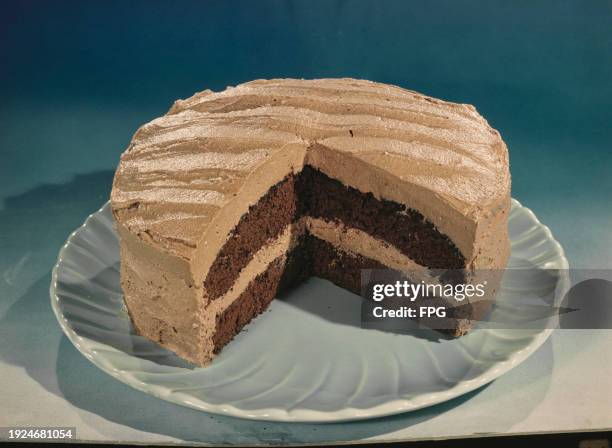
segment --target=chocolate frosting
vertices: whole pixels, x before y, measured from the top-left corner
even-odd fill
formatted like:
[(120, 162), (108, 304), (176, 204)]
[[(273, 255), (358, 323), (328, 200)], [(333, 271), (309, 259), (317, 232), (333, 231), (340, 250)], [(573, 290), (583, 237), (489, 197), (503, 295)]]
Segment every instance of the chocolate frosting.
[(299, 171), (304, 164), (313, 165), (330, 176), (362, 191), (415, 208), (451, 238), (468, 259), (476, 257), (474, 240), (486, 223), (508, 208), (510, 184), (507, 149), (500, 136), (471, 105), (450, 103), (397, 87), (363, 80), (345, 79), (298, 80), (279, 79), (253, 81), (216, 93), (208, 90), (176, 102), (167, 114), (141, 127), (122, 156), (115, 178), (111, 197), (113, 209), (118, 222), (144, 242), (162, 251), (191, 261), (199, 260), (194, 272), (204, 273), (240, 216), (271, 186), (291, 171)]

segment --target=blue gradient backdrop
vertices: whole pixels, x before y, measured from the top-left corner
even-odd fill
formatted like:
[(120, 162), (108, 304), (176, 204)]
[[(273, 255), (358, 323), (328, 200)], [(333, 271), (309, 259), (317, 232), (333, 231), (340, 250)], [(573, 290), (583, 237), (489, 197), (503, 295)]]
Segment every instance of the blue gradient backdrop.
[[(472, 103), (502, 133), (510, 149), (514, 196), (529, 206), (557, 233), (575, 264), (602, 267), (612, 265), (611, 211), (612, 178), (612, 2), (595, 1), (465, 1), (396, 2), (392, 1), (308, 1), (296, 2), (274, 1), (182, 2), (18, 2), (4, 5), (0, 20), (0, 56), (4, 68), (0, 72), (0, 196), (6, 209), (16, 202), (35, 209), (37, 197), (23, 198), (33, 187), (70, 185), (74, 175), (111, 171), (137, 126), (166, 111), (172, 101), (206, 88), (219, 89), (255, 78), (349, 76), (397, 84), (448, 100)], [(88, 202), (72, 225), (102, 202), (103, 197)], [(99, 175), (107, 192), (111, 178)], [(71, 200), (69, 194), (56, 200)]]

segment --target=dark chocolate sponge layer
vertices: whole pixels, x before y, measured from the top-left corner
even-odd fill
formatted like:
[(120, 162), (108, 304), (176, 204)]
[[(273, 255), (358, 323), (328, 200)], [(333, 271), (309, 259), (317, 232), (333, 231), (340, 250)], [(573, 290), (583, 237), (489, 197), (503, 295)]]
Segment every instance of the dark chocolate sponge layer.
[(438, 231), (435, 226), (416, 211), (395, 202), (377, 199), (372, 193), (363, 193), (336, 180), (309, 166), (305, 166), (299, 174), (291, 174), (270, 189), (242, 218), (219, 253), (203, 283), (212, 301), (229, 291), (239, 273), (249, 262), (257, 251), (280, 235), (287, 226), (304, 215), (344, 224), (346, 227), (358, 229), (387, 242), (419, 264), (434, 269), (461, 269), (465, 267), (465, 259), (450, 239)]
[[(255, 277), (240, 295), (216, 320), (216, 330), (213, 337), (215, 353), (219, 353), (224, 346), (231, 341), (238, 332), (255, 317), (263, 312), (278, 294), (300, 284), (309, 277), (313, 276), (328, 280), (345, 289), (357, 294), (361, 293), (361, 269), (385, 269), (385, 266), (377, 261), (355, 254), (339, 250), (331, 244), (307, 233), (298, 242), (290, 252), (275, 259), (264, 272)], [(486, 303), (486, 308), (479, 310), (472, 310), (469, 304), (461, 309), (462, 315), (453, 316), (454, 318), (442, 332), (450, 336), (460, 336), (464, 331), (461, 318), (477, 319), (488, 311), (490, 303)]]

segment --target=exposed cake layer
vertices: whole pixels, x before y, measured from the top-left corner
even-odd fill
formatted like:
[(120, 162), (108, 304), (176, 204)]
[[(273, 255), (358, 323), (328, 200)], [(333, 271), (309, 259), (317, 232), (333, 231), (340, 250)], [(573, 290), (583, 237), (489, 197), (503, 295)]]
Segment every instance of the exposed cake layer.
[(327, 221), (319, 218), (306, 217), (301, 219), (305, 230), (314, 237), (346, 252), (357, 254), (374, 261), (388, 269), (410, 273), (419, 278), (427, 279), (431, 278), (429, 268), (421, 265), (387, 242), (379, 239), (361, 230), (348, 227), (344, 223)]
[[(253, 255), (245, 267), (238, 273), (229, 289), (215, 300), (207, 302), (201, 300), (202, 305), (199, 317), (201, 324), (200, 341), (201, 345), (200, 349), (207, 360), (214, 356), (214, 347), (212, 343), (216, 332), (216, 318), (232, 306), (253, 280), (268, 270), (274, 261), (288, 256), (292, 253), (304, 234), (304, 227), (302, 222), (288, 224), (282, 231), (279, 236), (269, 241)], [(265, 308), (263, 298), (268, 294), (263, 294), (260, 311)]]
[(297, 250), (287, 255), (283, 255), (272, 261), (264, 271), (251, 280), (245, 289), (232, 304), (216, 316), (214, 324), (214, 332), (212, 339), (213, 354), (218, 354), (225, 345), (230, 342), (241, 329), (255, 317), (263, 312), (274, 298), (282, 291), (303, 280), (302, 276), (306, 271), (300, 268), (300, 258), (302, 254)]
[[(358, 229), (349, 229), (339, 222), (324, 221), (319, 218), (303, 216), (281, 228), (278, 236), (269, 238), (260, 249), (251, 254), (243, 267), (231, 277), (230, 286), (213, 300), (205, 302), (201, 313), (203, 352), (211, 356), (234, 335), (228, 328), (241, 328), (254, 316), (263, 311), (278, 291), (298, 283), (313, 275), (328, 279), (339, 285), (356, 293), (360, 292), (360, 269), (385, 267), (382, 261), (387, 261), (401, 270), (419, 269), (426, 274), (427, 269), (415, 263), (396, 249)], [(339, 254), (353, 254), (339, 260), (349, 262), (351, 269), (344, 273), (327, 271), (324, 267), (328, 264), (339, 263), (329, 258), (331, 250), (324, 250), (327, 246), (336, 248)], [(290, 183), (284, 182), (271, 190), (271, 195), (262, 202), (267, 204), (270, 197), (285, 197), (279, 194)], [(277, 217), (272, 213), (261, 216), (261, 226), (271, 225)], [(246, 238), (254, 233), (248, 228), (242, 228), (239, 236)], [(221, 321), (223, 328), (220, 334), (216, 334)], [(224, 277), (218, 277), (213, 283), (222, 281)], [(216, 348), (210, 346), (211, 340)]]
[[(286, 226), (278, 239), (264, 245), (240, 272), (229, 291), (207, 305), (206, 310), (210, 320), (214, 315), (214, 323), (207, 321), (207, 327), (214, 328), (211, 341), (213, 346), (211, 356), (217, 353), (253, 318), (265, 310), (275, 296), (284, 290), (296, 285), (311, 276), (315, 276), (326, 279), (347, 290), (359, 295), (361, 286), (361, 273), (363, 269), (391, 269), (401, 272), (414, 281), (438, 282), (439, 273), (431, 273), (430, 269), (417, 263), (392, 245), (362, 230), (348, 227), (339, 220), (326, 220), (309, 216), (302, 216), (295, 222)], [(466, 315), (453, 322), (446, 332), (457, 336), (467, 330)], [(273, 197), (286, 188), (287, 180), (271, 190)], [(469, 304), (460, 311), (469, 314)], [(274, 214), (269, 214), (269, 219), (274, 220)], [(211, 351), (208, 341), (206, 351)], [(455, 306), (447, 301), (446, 305)]]
[(265, 270), (258, 272), (246, 285), (242, 284), (229, 294), (221, 298), (218, 302), (224, 302), (225, 307), (216, 301), (209, 305), (215, 309), (215, 332), (212, 339), (214, 346), (213, 352), (217, 353), (253, 318), (265, 310), (274, 297), (281, 292), (300, 283), (309, 277), (315, 276), (329, 280), (341, 287), (359, 294), (361, 279), (361, 269), (370, 268), (383, 268), (382, 264), (363, 256), (343, 250), (310, 234), (302, 225), (296, 228), (301, 232), (290, 250), (271, 261)]
[[(386, 246), (405, 255), (406, 260), (429, 268), (460, 269), (465, 267), (465, 259), (447, 236), (442, 234), (419, 213), (401, 204), (375, 198), (371, 193), (362, 193), (352, 187), (348, 187), (309, 166), (305, 166), (298, 174), (291, 174), (271, 188), (242, 218), (219, 253), (204, 281), (204, 294), (206, 301), (213, 300), (225, 293), (232, 285), (238, 274), (248, 263), (255, 252), (267, 242), (277, 237), (287, 225), (306, 217), (338, 223), (348, 229), (354, 229), (386, 242)], [(387, 248), (379, 248), (385, 253)]]
[(289, 225), (298, 219), (298, 203), (295, 190), (295, 174), (290, 174), (275, 185), (254, 205), (242, 217), (219, 252), (204, 280), (204, 298), (206, 302), (216, 299), (227, 291), (231, 287), (238, 274), (249, 262), (255, 253), (268, 242), (277, 238)]
[(296, 178), (296, 191), (300, 216), (309, 216), (325, 220), (343, 223), (346, 227), (360, 230), (390, 244), (420, 265), (432, 268), (459, 269), (465, 267), (465, 259), (453, 242), (410, 204), (377, 198), (370, 192), (362, 192), (339, 181), (310, 166), (306, 165), (303, 170)]
[[(217, 353), (247, 324), (255, 317), (264, 311), (278, 294), (297, 285), (310, 276), (314, 276), (329, 280), (339, 286), (356, 294), (360, 294), (362, 269), (386, 269), (390, 266), (351, 249), (359, 250), (363, 249), (380, 258), (380, 251), (371, 249), (375, 246), (381, 246), (385, 243), (372, 241), (372, 237), (357, 230), (349, 231), (351, 243), (344, 245), (345, 237), (338, 238), (345, 230), (331, 223), (311, 222), (304, 228), (305, 234), (301, 236), (288, 252), (274, 259), (265, 270), (253, 277), (239, 294), (231, 293), (235, 297), (227, 307), (215, 313), (215, 331), (212, 337), (213, 353)], [(455, 304), (446, 299), (432, 298), (427, 303), (449, 306), (449, 319), (445, 322), (444, 333), (454, 336), (459, 336), (468, 330), (473, 320), (482, 317), (491, 306), (491, 301), (481, 301), (472, 305), (466, 302), (462, 307), (453, 308)], [(310, 229), (326, 229), (318, 234), (330, 240), (320, 238), (310, 233)], [(408, 278), (417, 273), (427, 275), (421, 270), (410, 270)], [(411, 261), (408, 266), (415, 264)], [(402, 262), (401, 266), (406, 267)]]

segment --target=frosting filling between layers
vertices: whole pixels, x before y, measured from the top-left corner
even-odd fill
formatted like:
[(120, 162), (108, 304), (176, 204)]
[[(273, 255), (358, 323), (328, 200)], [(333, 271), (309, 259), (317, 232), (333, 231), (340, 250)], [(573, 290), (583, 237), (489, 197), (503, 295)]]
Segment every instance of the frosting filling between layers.
[(430, 272), (431, 268), (465, 268), (465, 259), (449, 238), (442, 234), (419, 213), (399, 204), (378, 199), (373, 196), (344, 185), (307, 164), (298, 174), (292, 173), (276, 184), (243, 216), (220, 251), (203, 284), (206, 298), (202, 315), (204, 350), (211, 357), (233, 338), (236, 333), (254, 317), (265, 310), (273, 298), (281, 291), (299, 283), (310, 276), (317, 276), (331, 281), (359, 295), (362, 269), (392, 269), (407, 273), (412, 280), (438, 281)]
[(275, 185), (242, 217), (217, 256), (203, 283), (206, 302), (217, 299), (231, 288), (240, 271), (248, 264), (254, 253), (267, 242), (277, 237), (287, 225), (304, 217), (316, 218), (320, 222), (328, 221), (341, 224), (347, 228), (361, 231), (387, 243), (387, 247), (392, 246), (414, 264), (431, 268), (458, 269), (465, 267), (465, 259), (450, 239), (441, 233), (419, 213), (400, 204), (375, 198), (371, 193), (363, 193), (338, 181), (307, 165), (298, 174), (292, 173)]
[[(393, 269), (406, 272), (411, 280), (435, 281), (435, 277), (429, 273), (427, 268), (419, 265), (389, 245), (359, 230), (346, 228), (341, 224), (305, 217), (296, 224), (287, 227), (279, 239), (261, 250), (241, 273), (238, 280), (229, 292), (209, 305), (210, 328), (214, 329), (207, 343), (207, 350), (217, 353), (253, 318), (265, 310), (274, 297), (311, 276), (315, 276), (329, 280), (341, 287), (359, 295), (361, 287), (361, 269)], [(457, 320), (457, 327), (447, 329), (450, 334), (457, 335), (464, 331), (458, 327), (462, 322)]]

